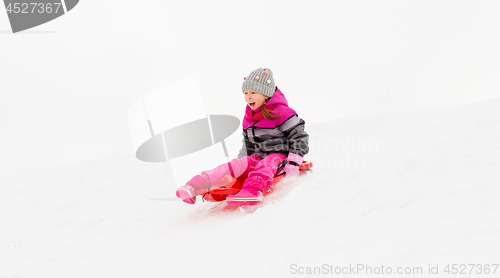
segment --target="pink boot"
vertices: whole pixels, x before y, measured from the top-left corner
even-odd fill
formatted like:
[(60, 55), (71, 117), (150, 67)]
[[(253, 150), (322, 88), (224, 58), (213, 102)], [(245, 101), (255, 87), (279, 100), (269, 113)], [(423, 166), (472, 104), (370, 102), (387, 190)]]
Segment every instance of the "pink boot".
[(247, 205), (254, 205), (261, 204), (263, 201), (263, 194), (260, 190), (254, 191), (257, 193), (253, 193), (245, 189), (242, 189), (239, 193), (235, 195), (231, 195), (226, 198), (226, 201), (228, 205), (238, 206)]
[(179, 187), (176, 192), (176, 196), (186, 203), (190, 204), (194, 204), (196, 201), (196, 195), (195, 193), (196, 191), (194, 187), (188, 184), (185, 185), (180, 187)]

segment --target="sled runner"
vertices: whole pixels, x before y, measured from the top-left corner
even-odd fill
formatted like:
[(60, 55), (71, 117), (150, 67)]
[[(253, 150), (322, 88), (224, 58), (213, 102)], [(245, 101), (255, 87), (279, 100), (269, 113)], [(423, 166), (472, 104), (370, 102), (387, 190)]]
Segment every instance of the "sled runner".
[[(198, 190), (196, 191), (196, 195), (201, 195), (205, 201), (212, 202), (220, 202), (225, 200), (227, 196), (232, 195), (236, 195), (242, 188), (245, 179), (240, 177), (241, 178), (235, 178), (229, 175), (226, 175), (216, 184), (211, 187), (208, 191), (204, 189)], [(264, 196), (272, 192), (276, 189), (277, 185), (276, 185), (281, 179), (285, 177), (284, 173), (275, 176), (271, 184), (263, 193)], [(304, 160), (300, 166), (299, 164), (299, 175), (303, 175), (310, 171), (312, 167), (312, 162), (306, 161)], [(279, 166), (277, 172), (280, 172), (285, 165), (287, 161), (286, 160), (281, 164)]]

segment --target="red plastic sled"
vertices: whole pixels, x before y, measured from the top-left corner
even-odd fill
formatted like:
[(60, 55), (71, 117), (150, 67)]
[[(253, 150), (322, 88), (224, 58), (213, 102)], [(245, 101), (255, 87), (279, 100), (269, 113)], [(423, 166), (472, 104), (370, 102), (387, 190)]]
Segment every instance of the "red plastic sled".
[[(236, 195), (242, 188), (244, 182), (244, 178), (235, 178), (229, 175), (225, 175), (219, 182), (213, 186), (211, 188), (208, 192), (203, 189), (196, 191), (196, 195), (202, 195), (205, 201), (214, 202), (220, 202), (225, 200), (228, 195)], [(274, 191), (276, 184), (286, 175), (282, 174), (281, 175), (275, 176), (271, 184), (263, 193), (264, 196)], [(299, 175), (306, 174), (309, 170), (310, 172), (313, 165), (312, 162), (307, 161), (303, 161), (301, 165), (299, 165)]]

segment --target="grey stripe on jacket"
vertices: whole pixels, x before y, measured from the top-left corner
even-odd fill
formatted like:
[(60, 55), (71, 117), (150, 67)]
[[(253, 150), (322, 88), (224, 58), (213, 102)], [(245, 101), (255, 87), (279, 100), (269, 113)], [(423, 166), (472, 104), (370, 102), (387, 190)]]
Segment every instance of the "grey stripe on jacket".
[(280, 153), (287, 156), (290, 151), (303, 157), (309, 152), (309, 136), (305, 130), (305, 121), (296, 115), (293, 115), (275, 128), (264, 128), (253, 125), (242, 131), (244, 138), (242, 139), (243, 145), (237, 157), (240, 158), (256, 154), (261, 158), (263, 158), (272, 153)]

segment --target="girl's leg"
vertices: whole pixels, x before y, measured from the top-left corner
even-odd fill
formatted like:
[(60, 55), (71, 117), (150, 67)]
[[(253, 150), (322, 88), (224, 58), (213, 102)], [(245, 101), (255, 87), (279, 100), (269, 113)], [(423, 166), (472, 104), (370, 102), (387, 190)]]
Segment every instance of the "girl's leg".
[(248, 177), (243, 184), (243, 188), (255, 195), (256, 195), (258, 191), (264, 192), (265, 189), (271, 184), (273, 179), (275, 175), (279, 164), (287, 158), (282, 154), (276, 153), (268, 155), (263, 159), (259, 161), (252, 171), (248, 173)]
[(246, 156), (239, 159), (236, 158), (227, 163), (222, 164), (210, 170), (202, 171), (200, 175), (194, 176), (187, 184), (191, 185), (196, 189), (209, 189), (213, 185), (220, 181), (224, 176), (229, 175), (233, 176), (241, 181), (247, 177), (250, 172), (254, 170), (256, 166), (261, 159), (255, 154), (251, 156)]

